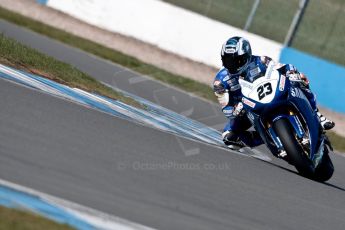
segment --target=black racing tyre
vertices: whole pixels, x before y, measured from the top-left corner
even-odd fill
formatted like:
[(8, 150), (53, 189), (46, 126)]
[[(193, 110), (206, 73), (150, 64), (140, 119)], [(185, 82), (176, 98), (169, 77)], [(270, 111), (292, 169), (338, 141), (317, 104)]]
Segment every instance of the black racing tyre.
[(285, 119), (280, 119), (273, 123), (273, 128), (275, 132), (281, 141), (284, 148), (286, 152), (290, 162), (294, 165), (298, 172), (304, 176), (312, 177), (314, 173), (314, 169), (313, 165), (311, 161), (304, 152), (301, 146), (298, 142), (295, 136), (295, 133), (289, 121)]
[(329, 156), (327, 147), (325, 146), (324, 154), (322, 160), (316, 168), (315, 170), (314, 177), (315, 180), (322, 182), (329, 180), (332, 176), (334, 171), (334, 167), (332, 162)]

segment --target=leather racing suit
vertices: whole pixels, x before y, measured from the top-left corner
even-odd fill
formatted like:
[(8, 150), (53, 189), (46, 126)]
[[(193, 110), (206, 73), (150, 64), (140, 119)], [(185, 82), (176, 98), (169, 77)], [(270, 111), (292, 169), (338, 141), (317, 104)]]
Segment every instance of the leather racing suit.
[(222, 111), (228, 119), (228, 121), (224, 128), (222, 136), (223, 140), (226, 145), (234, 145), (242, 147), (245, 146), (253, 147), (264, 143), (256, 131), (247, 131), (252, 125), (242, 109), (243, 106), (241, 102), (242, 96), (238, 79), (241, 77), (252, 80), (265, 75), (267, 69), (269, 64), (274, 64), (274, 68), (287, 77), (298, 86), (302, 89), (309, 101), (313, 109), (317, 111), (315, 96), (309, 88), (309, 82), (305, 75), (298, 72), (296, 68), (293, 65), (287, 64), (274, 63), (271, 58), (264, 56), (257, 56), (253, 55), (246, 70), (239, 74), (230, 74), (226, 68), (223, 68), (217, 73), (213, 83), (214, 92), (218, 100), (222, 107)]

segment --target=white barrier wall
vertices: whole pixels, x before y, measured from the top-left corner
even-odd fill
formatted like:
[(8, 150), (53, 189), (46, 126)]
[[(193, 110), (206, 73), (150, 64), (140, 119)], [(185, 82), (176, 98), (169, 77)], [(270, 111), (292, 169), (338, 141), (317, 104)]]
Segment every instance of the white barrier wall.
[(242, 36), (247, 38), (251, 42), (254, 54), (261, 55), (266, 55), (278, 60), (282, 49), (282, 45), (278, 43), (251, 33), (249, 33), (189, 11), (158, 0), (55, 0), (48, 0), (47, 5), (51, 7), (64, 12), (88, 23), (104, 29), (132, 37), (157, 46), (164, 50), (175, 53), (193, 60), (217, 67), (221, 67), (220, 54), (221, 47), (225, 40), (232, 36)]

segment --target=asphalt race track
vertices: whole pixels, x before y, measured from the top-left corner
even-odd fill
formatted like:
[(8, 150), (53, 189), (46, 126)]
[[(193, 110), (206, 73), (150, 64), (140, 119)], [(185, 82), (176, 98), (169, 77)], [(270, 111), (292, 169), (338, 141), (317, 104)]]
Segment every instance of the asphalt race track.
[[(222, 149), (177, 137), (161, 131), (124, 120), (2, 80), (0, 80), (0, 178), (84, 205), (89, 207), (152, 227), (160, 229), (332, 229), (345, 229), (345, 158), (335, 154), (331, 155), (336, 169), (334, 176), (329, 182), (324, 184), (311, 181), (296, 174), (294, 168), (280, 161), (266, 162), (252, 158), (238, 155)], [(69, 63), (103, 81), (138, 95), (205, 123), (214, 126), (224, 121), (216, 106), (153, 81), (138, 76), (132, 72), (59, 43), (4, 22), (0, 20), (0, 31), (7, 35), (50, 55)], [(185, 151), (191, 147), (199, 149), (199, 154), (188, 156)]]
[(0, 19), (0, 32), (5, 34), (6, 36), (15, 38), (17, 40), (57, 59), (73, 65), (79, 69), (89, 74), (98, 80), (122, 89), (163, 106), (176, 112), (184, 114), (194, 119), (202, 122), (208, 125), (223, 128), (225, 120), (224, 116), (219, 109), (218, 105), (201, 100), (190, 95), (157, 82), (145, 77), (141, 76), (134, 72), (84, 52), (70, 47), (45, 37), (21, 28), (6, 22)]

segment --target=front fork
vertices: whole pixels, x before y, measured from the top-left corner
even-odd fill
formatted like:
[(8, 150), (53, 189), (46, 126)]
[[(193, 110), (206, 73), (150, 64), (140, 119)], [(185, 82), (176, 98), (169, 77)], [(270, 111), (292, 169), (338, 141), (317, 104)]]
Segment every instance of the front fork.
[[(278, 120), (281, 119), (285, 119), (289, 120), (296, 134), (297, 138), (302, 140), (302, 144), (304, 145), (308, 143), (310, 141), (309, 140), (304, 138), (305, 134), (305, 132), (301, 123), (298, 117), (292, 112), (291, 111), (289, 115), (280, 115), (274, 119), (273, 118), (273, 123)], [(275, 145), (278, 150), (278, 156), (282, 157), (286, 156), (286, 153), (283, 146), (281, 141), (277, 135), (276, 134), (271, 124), (268, 124), (268, 132), (273, 141)]]

